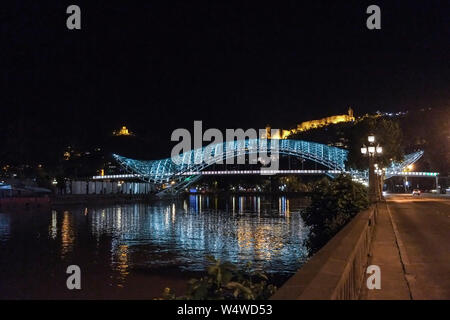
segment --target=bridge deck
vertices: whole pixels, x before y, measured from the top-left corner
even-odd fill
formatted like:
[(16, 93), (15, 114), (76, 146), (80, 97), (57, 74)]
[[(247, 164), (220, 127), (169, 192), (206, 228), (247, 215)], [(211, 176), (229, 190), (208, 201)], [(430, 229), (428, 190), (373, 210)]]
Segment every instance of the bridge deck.
[[(309, 175), (316, 175), (327, 174), (332, 175), (336, 174), (345, 173), (351, 174), (352, 172), (343, 171), (337, 170), (268, 170), (264, 171), (258, 170), (217, 170), (213, 171), (209, 170), (203, 171), (188, 171), (177, 174), (181, 176), (204, 175), (251, 175), (272, 174)], [(387, 177), (397, 176), (420, 177), (435, 177), (440, 174), (436, 172), (387, 172)], [(122, 174), (118, 175), (111, 175), (95, 176), (91, 177), (95, 180), (114, 179), (138, 179), (142, 178), (142, 175), (136, 174)]]

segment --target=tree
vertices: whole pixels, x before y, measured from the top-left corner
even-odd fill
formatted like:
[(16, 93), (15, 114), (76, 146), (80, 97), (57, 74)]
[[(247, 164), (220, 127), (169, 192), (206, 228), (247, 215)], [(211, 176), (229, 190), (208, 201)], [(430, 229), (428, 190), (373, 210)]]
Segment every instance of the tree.
[(307, 241), (307, 245), (310, 249), (310, 253), (314, 253), (324, 245), (346, 224), (359, 212), (367, 208), (369, 204), (367, 189), (361, 184), (353, 181), (349, 175), (341, 175), (331, 181), (325, 178), (315, 184), (311, 193), (311, 204), (302, 214), (305, 223), (310, 226), (310, 235)]
[(349, 153), (347, 163), (348, 167), (359, 169), (367, 169), (367, 160), (361, 155), (361, 147), (368, 144), (367, 138), (369, 134), (374, 134), (376, 139), (375, 144), (382, 146), (383, 152), (381, 156), (377, 157), (376, 161), (380, 167), (386, 167), (393, 161), (402, 161), (404, 154), (402, 144), (402, 139), (403, 135), (398, 122), (397, 121), (377, 116), (369, 116), (355, 123), (350, 132), (349, 143)]
[(408, 152), (412, 152), (418, 149), (424, 150), (424, 155), (422, 165), (423, 171), (438, 171), (444, 176), (450, 172), (450, 108), (444, 107), (442, 108), (429, 108), (409, 112), (407, 116), (402, 119), (401, 126), (405, 137), (407, 137), (404, 142), (405, 148)]

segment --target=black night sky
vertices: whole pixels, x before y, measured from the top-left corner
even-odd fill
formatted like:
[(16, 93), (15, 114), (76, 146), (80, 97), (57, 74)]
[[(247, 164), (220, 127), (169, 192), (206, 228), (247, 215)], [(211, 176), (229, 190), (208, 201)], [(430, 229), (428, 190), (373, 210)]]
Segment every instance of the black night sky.
[[(367, 112), (410, 110), (427, 107), (448, 107), (450, 102), (450, 26), (449, 1), (188, 1), (11, 1), (2, 3), (0, 30), (0, 100), (2, 131), (12, 131), (36, 137), (36, 145), (55, 138), (77, 137), (89, 140), (125, 125), (147, 139), (148, 147), (170, 152), (166, 145), (173, 129), (180, 127), (191, 129), (195, 120), (203, 120), (205, 127), (232, 128), (262, 128), (269, 123), (274, 127), (288, 128), (304, 120), (342, 113), (351, 105), (358, 116)], [(66, 28), (66, 7), (71, 4), (80, 5), (82, 13), (82, 31), (71, 31)], [(366, 7), (371, 4), (379, 4), (382, 15), (382, 29), (371, 31), (366, 28)]]

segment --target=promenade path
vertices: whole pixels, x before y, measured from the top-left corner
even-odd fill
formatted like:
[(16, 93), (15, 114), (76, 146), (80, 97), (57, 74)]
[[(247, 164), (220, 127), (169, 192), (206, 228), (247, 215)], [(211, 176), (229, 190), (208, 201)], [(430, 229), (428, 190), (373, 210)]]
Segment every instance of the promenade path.
[(364, 282), (360, 299), (376, 300), (381, 299), (450, 299), (450, 197), (444, 196), (423, 195), (414, 197), (406, 195), (391, 195), (386, 197), (386, 203), (380, 203), (378, 217), (369, 260), (369, 265), (378, 265), (381, 270), (381, 290), (368, 290)]

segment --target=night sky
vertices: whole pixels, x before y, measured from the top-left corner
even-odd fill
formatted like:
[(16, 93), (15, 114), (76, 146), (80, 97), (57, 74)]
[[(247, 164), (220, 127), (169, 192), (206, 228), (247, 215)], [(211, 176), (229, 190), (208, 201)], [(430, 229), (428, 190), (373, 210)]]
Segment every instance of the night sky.
[[(182, 1), (11, 1), (3, 3), (0, 15), (0, 101), (2, 129), (33, 128), (24, 132), (42, 137), (75, 135), (90, 139), (124, 125), (148, 139), (149, 143), (160, 146), (167, 142), (173, 129), (180, 127), (191, 129), (195, 120), (203, 120), (205, 127), (232, 128), (262, 128), (269, 123), (274, 127), (288, 128), (304, 120), (343, 113), (352, 105), (357, 115), (368, 112), (409, 110), (427, 107), (449, 107), (450, 103), (450, 33), (450, 1)], [(80, 5), (82, 13), (82, 31), (66, 29), (66, 7), (71, 4)], [(382, 29), (371, 31), (366, 28), (366, 7), (374, 3), (381, 7)]]

